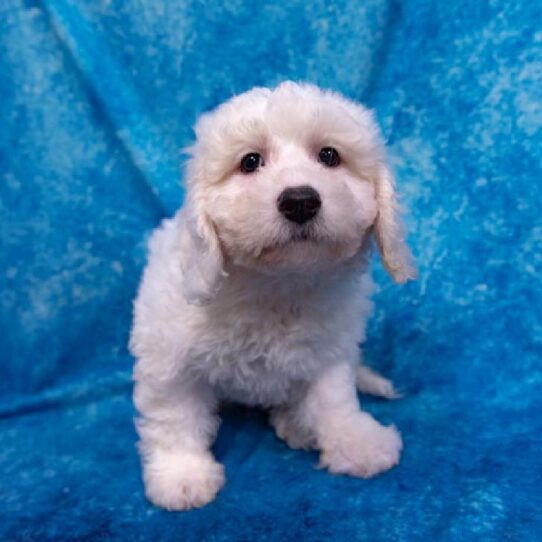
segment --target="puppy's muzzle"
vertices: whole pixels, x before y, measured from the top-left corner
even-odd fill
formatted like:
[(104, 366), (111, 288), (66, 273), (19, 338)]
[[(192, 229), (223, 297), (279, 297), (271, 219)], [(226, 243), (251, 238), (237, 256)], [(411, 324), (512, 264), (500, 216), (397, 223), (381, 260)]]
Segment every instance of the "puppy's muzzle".
[(287, 219), (300, 225), (312, 220), (318, 213), (321, 207), (321, 199), (319, 194), (313, 187), (306, 185), (286, 188), (279, 196), (277, 200), (277, 207), (280, 213)]

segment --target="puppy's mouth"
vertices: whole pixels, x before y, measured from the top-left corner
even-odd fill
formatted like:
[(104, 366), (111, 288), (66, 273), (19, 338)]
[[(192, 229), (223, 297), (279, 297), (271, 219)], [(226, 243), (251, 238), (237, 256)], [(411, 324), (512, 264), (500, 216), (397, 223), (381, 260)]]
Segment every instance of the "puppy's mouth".
[(269, 258), (273, 259), (273, 256), (285, 251), (295, 250), (297, 246), (301, 250), (306, 250), (311, 246), (315, 247), (323, 241), (318, 235), (314, 226), (310, 225), (304, 225), (302, 226), (292, 227), (289, 236), (281, 240), (263, 247), (258, 255), (258, 259), (262, 262), (269, 262)]
[(293, 226), (290, 228), (289, 235), (284, 239), (266, 247), (263, 249), (275, 250), (288, 247), (293, 244), (317, 243), (321, 240), (317, 234), (315, 226), (312, 223), (307, 225), (297, 226)]
[(306, 242), (311, 241), (316, 242), (318, 240), (313, 227), (310, 225), (292, 228), (292, 232), (289, 240), (284, 244), (288, 244), (292, 242)]

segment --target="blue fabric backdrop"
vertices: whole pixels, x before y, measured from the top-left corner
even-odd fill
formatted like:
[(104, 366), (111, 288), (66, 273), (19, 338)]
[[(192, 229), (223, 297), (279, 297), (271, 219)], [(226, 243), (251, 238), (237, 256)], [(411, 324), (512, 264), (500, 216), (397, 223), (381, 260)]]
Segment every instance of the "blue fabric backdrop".
[[(338, 540), (539, 541), (542, 537), (542, 364), (542, 3), (538, 1), (317, 0), (208, 2), (171, 0), (1, 0), (0, 19), (0, 540), (129, 540), (238, 541)], [(212, 505), (183, 515), (156, 510), (144, 500), (132, 422), (131, 361), (126, 349), (132, 300), (144, 260), (145, 240), (150, 230), (180, 205), (183, 195), (179, 177), (180, 148), (189, 143), (195, 117), (224, 99), (257, 84), (272, 85), (286, 78), (311, 81), (340, 91), (375, 108), (389, 142), (391, 156), (409, 214), (410, 240), (420, 266), (420, 280), (405, 287), (394, 286), (376, 263), (376, 278), (381, 285), (366, 347), (368, 360), (406, 391), (405, 399), (391, 403), (362, 398), (367, 409), (386, 422), (395, 422), (404, 434), (405, 448), (401, 466), (374, 480), (366, 481), (334, 476), (315, 469), (316, 455), (290, 450), (273, 436), (264, 413), (235, 407), (226, 411), (215, 452), (227, 469), (228, 485)]]

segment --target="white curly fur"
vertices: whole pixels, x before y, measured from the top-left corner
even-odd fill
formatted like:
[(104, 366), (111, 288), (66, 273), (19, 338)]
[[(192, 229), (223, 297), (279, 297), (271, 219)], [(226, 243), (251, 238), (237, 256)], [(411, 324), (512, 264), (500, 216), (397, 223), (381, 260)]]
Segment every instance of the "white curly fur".
[[(183, 209), (157, 229), (150, 242), (149, 259), (137, 297), (130, 346), (136, 359), (134, 400), (141, 417), (137, 421), (147, 497), (166, 509), (181, 510), (201, 506), (213, 499), (224, 483), (224, 471), (209, 451), (218, 426), (218, 401), (227, 400), (269, 408), (276, 433), (292, 447), (321, 450), (321, 464), (333, 472), (370, 478), (398, 463), (402, 440), (394, 427), (384, 427), (359, 408), (356, 389), (390, 398), (397, 396), (390, 382), (360, 364), (358, 344), (364, 337), (364, 325), (370, 313), (372, 283), (366, 271), (370, 240), (374, 233), (386, 267), (398, 282), (414, 277), (409, 252), (403, 241), (392, 178), (384, 162), (384, 150), (376, 123), (368, 110), (336, 94), (308, 85), (286, 82), (272, 90), (258, 88), (234, 98), (199, 120), (188, 166), (187, 199)], [(322, 209), (309, 225), (297, 226), (278, 213), (276, 201), (283, 188), (310, 184), (321, 195)], [(243, 173), (238, 166), (242, 157), (249, 152), (260, 152), (265, 164), (252, 174)], [(318, 151), (326, 145), (338, 149), (342, 163), (333, 169), (318, 162)]]

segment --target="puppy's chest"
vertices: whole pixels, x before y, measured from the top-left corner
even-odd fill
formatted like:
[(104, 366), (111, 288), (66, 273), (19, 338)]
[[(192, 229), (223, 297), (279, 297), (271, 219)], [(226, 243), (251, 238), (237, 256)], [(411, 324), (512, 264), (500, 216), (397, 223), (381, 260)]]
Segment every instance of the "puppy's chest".
[(321, 314), (288, 303), (237, 308), (233, 311), (211, 314), (207, 329), (211, 330), (211, 334), (198, 344), (198, 367), (223, 398), (250, 404), (275, 404), (284, 402), (298, 387), (311, 378), (322, 364), (326, 330), (325, 320)]

